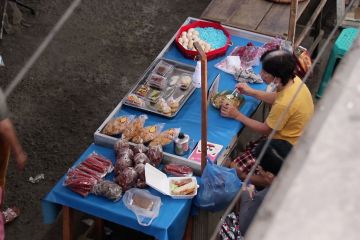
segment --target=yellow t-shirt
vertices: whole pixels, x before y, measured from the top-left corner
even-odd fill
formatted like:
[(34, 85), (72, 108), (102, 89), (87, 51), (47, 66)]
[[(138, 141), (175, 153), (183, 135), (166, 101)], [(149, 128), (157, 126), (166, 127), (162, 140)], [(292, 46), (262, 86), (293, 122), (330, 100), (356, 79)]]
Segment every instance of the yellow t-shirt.
[[(277, 131), (273, 138), (278, 139), (286, 140), (292, 144), (296, 143), (303, 130), (305, 126), (312, 116), (314, 111), (314, 106), (311, 94), (309, 90), (305, 84), (301, 88), (301, 89), (285, 116), (277, 128), (276, 127)], [(266, 120), (266, 123), (270, 128), (275, 129), (277, 122), (280, 118), (283, 112), (289, 104), (302, 82), (301, 78), (295, 77), (293, 84), (287, 87), (278, 93), (277, 97)]]

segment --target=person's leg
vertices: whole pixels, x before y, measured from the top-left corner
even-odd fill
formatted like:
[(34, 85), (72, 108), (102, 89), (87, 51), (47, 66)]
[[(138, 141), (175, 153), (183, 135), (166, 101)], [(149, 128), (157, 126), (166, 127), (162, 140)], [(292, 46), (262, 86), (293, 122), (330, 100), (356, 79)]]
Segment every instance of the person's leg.
[(254, 217), (264, 198), (269, 188), (266, 188), (262, 190), (257, 192), (256, 192), (253, 199), (250, 198), (248, 191), (245, 191), (243, 195), (241, 197), (240, 209), (239, 214), (239, 220), (240, 230), (243, 236), (244, 236)]
[(0, 187), (2, 187), (4, 192), (6, 180), (6, 177), (8, 165), (10, 154), (10, 145), (4, 142), (3, 139), (2, 140), (0, 136)]
[[(10, 148), (9, 144), (4, 143), (4, 142), (0, 137), (0, 186), (1, 190), (0, 203), (1, 201), (0, 209), (2, 209), (4, 201), (6, 177), (8, 165), (10, 154)], [(2, 222), (0, 224), (5, 224), (11, 222), (16, 219), (19, 215), (20, 213), (20, 209), (16, 207), (10, 207), (12, 208), (8, 208), (0, 213), (0, 218)], [(0, 229), (0, 233), (1, 235), (1, 231)]]

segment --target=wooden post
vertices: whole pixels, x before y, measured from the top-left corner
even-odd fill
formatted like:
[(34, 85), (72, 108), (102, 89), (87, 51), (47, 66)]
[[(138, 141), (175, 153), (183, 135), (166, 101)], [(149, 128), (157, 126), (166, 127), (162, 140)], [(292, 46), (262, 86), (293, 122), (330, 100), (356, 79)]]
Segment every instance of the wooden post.
[(205, 53), (198, 42), (195, 42), (194, 45), (197, 50), (199, 53), (200, 58), (201, 62), (201, 171), (202, 173), (206, 165), (207, 149), (207, 111), (208, 107), (207, 98), (207, 57)]
[(288, 35), (288, 40), (291, 41), (292, 45), (294, 45), (295, 37), (296, 28), (297, 16), (298, 4), (298, 0), (293, 0), (291, 1), (290, 12), (289, 24)]
[(72, 240), (74, 239), (73, 234), (73, 222), (72, 224), (73, 218), (73, 211), (70, 207), (64, 206), (63, 207), (63, 240)]
[(95, 217), (95, 225), (96, 239), (99, 240), (103, 240), (104, 238), (104, 223), (102, 219), (97, 217)]

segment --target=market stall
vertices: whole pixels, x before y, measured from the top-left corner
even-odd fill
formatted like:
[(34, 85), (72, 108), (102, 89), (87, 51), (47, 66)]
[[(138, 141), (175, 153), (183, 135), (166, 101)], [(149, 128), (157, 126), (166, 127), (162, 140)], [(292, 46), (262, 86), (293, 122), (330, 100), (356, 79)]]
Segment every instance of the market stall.
[[(160, 197), (162, 203), (159, 214), (149, 226), (143, 226), (138, 224), (135, 214), (125, 207), (122, 201), (113, 202), (101, 197), (90, 194), (86, 197), (82, 197), (63, 186), (65, 175), (42, 201), (44, 219), (46, 223), (50, 223), (54, 220), (62, 206), (68, 209), (74, 209), (145, 233), (160, 239), (181, 239), (184, 233), (188, 216), (189, 216), (192, 203), (192, 199), (174, 199), (151, 188), (147, 189), (154, 195)], [(147, 117), (145, 127), (161, 123), (165, 125), (164, 129), (177, 128), (190, 136), (191, 142), (196, 143), (201, 139), (201, 92), (199, 88), (193, 90), (181, 107), (173, 116), (166, 116), (151, 109), (143, 109), (126, 104), (127, 97), (139, 88), (144, 78), (148, 78), (151, 73), (158, 65), (160, 60), (169, 63), (174, 63), (175, 68), (185, 71), (191, 71), (195, 69), (196, 63), (193, 59), (185, 58), (174, 42), (175, 34), (137, 83), (96, 131), (94, 137), (95, 144), (91, 145), (74, 164), (75, 167), (94, 151), (115, 162), (115, 152), (112, 147), (120, 136), (111, 136), (104, 134), (103, 130), (107, 123), (116, 117), (131, 115), (137, 117), (145, 113)], [(221, 117), (218, 109), (209, 104), (208, 113), (208, 141), (224, 146), (217, 159), (219, 165), (224, 158), (224, 152), (231, 147), (234, 138), (243, 127), (240, 122), (230, 119)], [(246, 46), (250, 41), (253, 46), (260, 46), (273, 39), (265, 36), (229, 27), (224, 27), (231, 35), (231, 44), (226, 51), (226, 55), (233, 51), (236, 46)], [(234, 76), (218, 69), (214, 66), (225, 59), (225, 55), (208, 61), (208, 87), (212, 84), (215, 79), (220, 76), (218, 91), (233, 90), (236, 83)], [(199, 164), (191, 163), (187, 158), (194, 148), (196, 144), (190, 145), (191, 149), (182, 156), (175, 155), (174, 145), (172, 143), (164, 146), (164, 162), (176, 162), (193, 167), (195, 171), (200, 168)], [(252, 97), (244, 96), (244, 100), (240, 110), (244, 114), (248, 116), (254, 113), (260, 102)], [(266, 85), (262, 83), (255, 83), (251, 87), (265, 91)], [(184, 26), (199, 19), (187, 18)], [(254, 72), (259, 74), (259, 66), (254, 66)], [(114, 175), (110, 174), (104, 178), (112, 179)]]

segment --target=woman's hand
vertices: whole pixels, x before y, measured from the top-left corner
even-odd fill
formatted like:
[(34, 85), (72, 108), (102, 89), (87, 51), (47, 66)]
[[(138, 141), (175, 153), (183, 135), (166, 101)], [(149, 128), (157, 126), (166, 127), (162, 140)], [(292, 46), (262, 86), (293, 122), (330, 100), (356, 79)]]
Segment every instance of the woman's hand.
[(241, 114), (238, 109), (231, 105), (227, 103), (223, 103), (225, 104), (222, 104), (221, 109), (221, 116), (235, 119)]
[(253, 94), (253, 90), (252, 88), (247, 85), (249, 84), (243, 83), (238, 83), (236, 86), (237, 91), (242, 94), (252, 96)]

